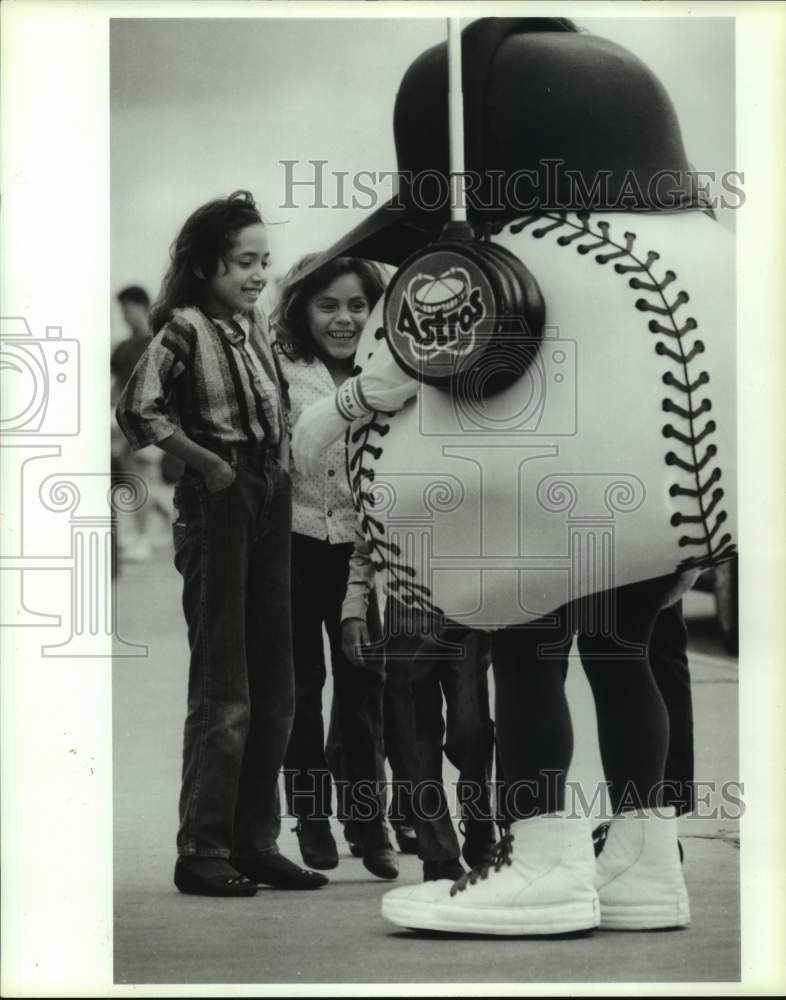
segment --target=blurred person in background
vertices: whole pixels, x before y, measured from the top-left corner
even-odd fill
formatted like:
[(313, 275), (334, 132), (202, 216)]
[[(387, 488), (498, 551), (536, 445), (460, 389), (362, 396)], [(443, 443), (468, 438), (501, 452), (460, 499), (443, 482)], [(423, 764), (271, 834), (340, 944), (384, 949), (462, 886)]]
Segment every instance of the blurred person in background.
[[(112, 473), (115, 482), (122, 480), (124, 474), (135, 474), (143, 479), (148, 491), (148, 497), (138, 509), (124, 518), (117, 544), (119, 559), (129, 562), (144, 562), (153, 555), (153, 529), (150, 516), (153, 509), (169, 523), (169, 505), (160, 494), (163, 487), (161, 458), (156, 454), (148, 452), (134, 453), (123, 436), (113, 416), (111, 433)], [(111, 403), (113, 411), (120, 396), (137, 364), (152, 339), (149, 324), (150, 298), (145, 289), (137, 285), (131, 285), (122, 289), (116, 297), (124, 320), (129, 329), (129, 335), (113, 349), (110, 360), (112, 383)]]

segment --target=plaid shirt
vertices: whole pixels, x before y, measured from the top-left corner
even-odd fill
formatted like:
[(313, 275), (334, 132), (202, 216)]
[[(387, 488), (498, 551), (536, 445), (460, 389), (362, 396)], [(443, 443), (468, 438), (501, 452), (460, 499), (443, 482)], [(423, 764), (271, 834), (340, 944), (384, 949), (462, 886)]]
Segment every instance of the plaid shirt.
[(116, 414), (119, 425), (134, 450), (159, 442), (179, 429), (199, 444), (212, 450), (220, 450), (222, 445), (264, 444), (271, 447), (278, 445), (284, 425), (277, 364), (267, 338), (267, 320), (260, 311), (235, 315), (229, 320), (210, 319), (195, 307), (174, 310), (172, 318), (155, 336), (134, 370), (118, 403)]

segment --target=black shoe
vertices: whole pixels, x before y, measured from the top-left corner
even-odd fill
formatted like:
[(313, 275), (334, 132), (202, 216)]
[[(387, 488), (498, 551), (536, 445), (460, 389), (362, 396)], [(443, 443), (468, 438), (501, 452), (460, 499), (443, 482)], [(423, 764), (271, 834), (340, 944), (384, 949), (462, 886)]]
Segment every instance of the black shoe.
[(362, 853), (363, 863), (367, 870), (379, 878), (388, 880), (397, 879), (399, 872), (397, 857), (388, 839), (386, 830), (382, 827), (370, 827), (364, 834)]
[(465, 838), (462, 850), (462, 856), (469, 867), (473, 868), (482, 864), (490, 857), (497, 842), (494, 824), (491, 820), (483, 820), (469, 819), (459, 823), (459, 828)]
[(394, 830), (396, 839), (400, 853), (404, 854), (413, 855), (417, 854), (418, 848), (417, 836), (415, 830), (409, 825), (404, 824), (402, 825), (397, 825)]
[(423, 861), (423, 882), (431, 881), (448, 880), (454, 882), (466, 874), (465, 870), (460, 862), (459, 857), (440, 861)]
[(330, 828), (329, 820), (325, 818), (316, 819), (300, 819), (294, 830), (298, 837), (301, 854), (306, 865), (316, 870), (330, 870), (338, 867), (338, 851), (336, 843)]
[(232, 858), (231, 862), (238, 871), (249, 878), (256, 885), (266, 885), (285, 890), (309, 890), (321, 888), (329, 882), (326, 876), (314, 871), (303, 869), (278, 852), (249, 858)]
[(363, 853), (363, 849), (361, 844), (355, 834), (345, 829), (344, 836), (351, 856), (355, 858), (361, 858)]
[(251, 880), (234, 867), (226, 859), (190, 856), (177, 859), (174, 874), (174, 882), (179, 891), (186, 894), (220, 897), (249, 897), (257, 894), (257, 887)]
[(357, 858), (362, 858), (362, 835), (355, 825), (350, 821), (342, 821), (344, 833), (344, 837), (352, 857)]

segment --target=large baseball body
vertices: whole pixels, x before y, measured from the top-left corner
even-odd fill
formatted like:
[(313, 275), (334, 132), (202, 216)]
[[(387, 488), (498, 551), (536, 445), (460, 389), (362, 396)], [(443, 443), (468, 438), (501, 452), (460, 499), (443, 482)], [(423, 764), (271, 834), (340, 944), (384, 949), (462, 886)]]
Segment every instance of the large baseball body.
[[(718, 561), (734, 552), (736, 507), (734, 246), (730, 234), (701, 212), (580, 214), (568, 213), (523, 217), (492, 237), (523, 261), (539, 284), (546, 306), (546, 330), (533, 364), (514, 384), (481, 403), (423, 383), (402, 410), (357, 421), (350, 431), (349, 470), (371, 556), (392, 596), (476, 628), (494, 629), (535, 619), (580, 596)], [(356, 356), (364, 372), (390, 366), (390, 350), (381, 335), (382, 304), (371, 315)]]

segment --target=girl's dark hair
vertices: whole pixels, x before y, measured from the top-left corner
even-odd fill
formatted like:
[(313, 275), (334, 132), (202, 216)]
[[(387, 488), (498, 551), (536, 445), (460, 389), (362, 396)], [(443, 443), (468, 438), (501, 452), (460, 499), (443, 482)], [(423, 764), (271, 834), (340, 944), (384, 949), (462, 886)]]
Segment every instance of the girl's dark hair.
[(170, 318), (174, 309), (185, 306), (201, 306), (204, 300), (206, 282), (212, 278), (239, 230), (263, 221), (250, 192), (238, 189), (227, 197), (213, 200), (197, 209), (189, 216), (170, 248), (170, 264), (164, 277), (159, 295), (151, 311), (151, 327), (155, 334)]
[(299, 276), (319, 255), (313, 252), (301, 258), (288, 272), (282, 282), (279, 299), (271, 315), (271, 322), (277, 343), (285, 354), (292, 360), (299, 359), (309, 362), (314, 360), (315, 354), (308, 324), (307, 307), (309, 300), (343, 274), (355, 274), (359, 279), (371, 310), (385, 290), (388, 279), (383, 270), (375, 263), (358, 258), (341, 257), (335, 258), (305, 277)]

